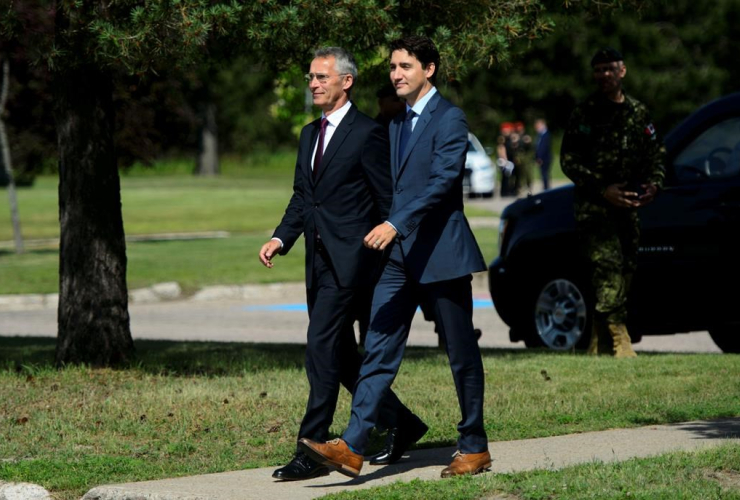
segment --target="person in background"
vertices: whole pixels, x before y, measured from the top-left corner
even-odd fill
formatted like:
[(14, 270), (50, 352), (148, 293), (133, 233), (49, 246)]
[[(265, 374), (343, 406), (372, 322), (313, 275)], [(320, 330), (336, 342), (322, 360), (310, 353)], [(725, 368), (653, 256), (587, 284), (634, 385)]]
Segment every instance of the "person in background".
[(380, 88), (376, 93), (378, 107), (379, 111), (375, 118), (376, 121), (387, 131), (390, 123), (396, 115), (404, 111), (405, 107), (404, 101), (397, 96), (395, 89), (390, 83)]
[(544, 191), (550, 189), (550, 170), (552, 161), (551, 136), (545, 120), (541, 118), (535, 120), (534, 127), (537, 135), (535, 143), (535, 161), (539, 167)]
[(512, 123), (508, 122), (503, 122), (500, 127), (500, 134), (497, 140), (497, 159), (496, 163), (501, 171), (500, 196), (503, 197), (513, 196), (514, 188), (514, 174), (515, 166), (513, 162), (513, 154), (511, 136), (514, 128)]
[(592, 59), (593, 78), (599, 89), (573, 111), (562, 143), (561, 156), (562, 171), (574, 182), (574, 212), (582, 250), (591, 268), (591, 284), (595, 294), (595, 310), (592, 326), (591, 343), (588, 350), (589, 354), (608, 353), (618, 358), (636, 357), (626, 326), (627, 316), (627, 297), (636, 265), (639, 242), (639, 219), (637, 209), (652, 202), (664, 179), (665, 149), (657, 134), (647, 109), (644, 105), (624, 92), (622, 83), (628, 71), (622, 55), (612, 47), (598, 50)]
[(514, 122), (514, 132), (511, 136), (512, 140), (512, 149), (514, 150), (515, 178), (515, 195), (518, 195), (522, 187), (526, 185), (527, 193), (532, 194), (534, 152), (533, 147), (533, 142), (531, 136), (527, 133), (523, 122)]

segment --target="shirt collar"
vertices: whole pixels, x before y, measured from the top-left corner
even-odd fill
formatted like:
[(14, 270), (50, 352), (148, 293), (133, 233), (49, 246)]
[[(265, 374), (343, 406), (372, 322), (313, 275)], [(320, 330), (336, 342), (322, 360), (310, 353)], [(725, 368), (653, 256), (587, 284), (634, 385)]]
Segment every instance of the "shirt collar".
[(322, 112), (321, 117), (327, 119), (330, 125), (337, 127), (348, 112), (352, 105), (351, 101), (347, 101), (342, 107), (327, 116)]
[(417, 116), (420, 116), (426, 105), (437, 92), (436, 87), (432, 86), (432, 88), (420, 99), (415, 103), (413, 107), (406, 104), (406, 111), (413, 110)]

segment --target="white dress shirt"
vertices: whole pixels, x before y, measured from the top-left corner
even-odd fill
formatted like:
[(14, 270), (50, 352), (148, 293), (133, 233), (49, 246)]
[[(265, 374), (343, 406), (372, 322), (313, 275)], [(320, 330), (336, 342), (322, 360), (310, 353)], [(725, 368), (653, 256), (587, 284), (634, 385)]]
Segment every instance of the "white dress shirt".
[[(323, 149), (322, 154), (324, 153), (336, 129), (339, 125), (350, 109), (352, 105), (351, 101), (348, 101), (347, 103), (337, 110), (327, 116), (322, 112), (321, 118), (327, 118), (328, 122), (324, 136)], [(314, 169), (314, 161), (319, 140), (318, 134), (317, 136), (316, 142), (313, 147), (313, 153), (311, 156), (311, 168)], [(281, 249), (284, 246), (283, 241), (279, 238), (275, 237), (272, 239), (280, 242)]]
[[(352, 104), (349, 100), (347, 103), (337, 110), (327, 116), (322, 112), (321, 118), (327, 118), (328, 122), (324, 136), (323, 149), (322, 154), (324, 153), (336, 129), (348, 112)], [(315, 158), (318, 145), (318, 134), (317, 139), (313, 149), (313, 153), (311, 156), (311, 166), (313, 171), (314, 166), (313, 163)]]

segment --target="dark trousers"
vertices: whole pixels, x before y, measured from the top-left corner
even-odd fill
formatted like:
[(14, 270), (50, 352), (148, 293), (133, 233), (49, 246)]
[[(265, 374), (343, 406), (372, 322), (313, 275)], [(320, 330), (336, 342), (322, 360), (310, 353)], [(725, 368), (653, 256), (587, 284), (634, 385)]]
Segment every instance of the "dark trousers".
[(543, 184), (543, 190), (548, 190), (550, 187), (550, 164), (541, 164), (540, 167), (540, 171)]
[(381, 405), (391, 393), (390, 389), (401, 363), (411, 323), (420, 300), (426, 300), (435, 311), (440, 335), (444, 337), (462, 416), (458, 426), (459, 437), (458, 447), (464, 453), (478, 453), (487, 450), (487, 438), (483, 423), (484, 375), (480, 351), (472, 324), (472, 293), (470, 276), (432, 284), (418, 284), (407, 274), (400, 245), (394, 244), (389, 259), (374, 293), (370, 324), (365, 346), (366, 352), (355, 391), (350, 424), (342, 437), (358, 452), (364, 452), (370, 433), (380, 414)]
[[(302, 421), (298, 437), (321, 442), (327, 440), (336, 407), (340, 383), (352, 393), (355, 387), (362, 359), (358, 351), (353, 324), (364, 302), (370, 300), (368, 288), (343, 288), (339, 286), (328, 255), (320, 243), (314, 259), (312, 288), (307, 291), (309, 319), (306, 354), (306, 371), (310, 388), (306, 412)], [(380, 409), (378, 428), (390, 428), (396, 426), (398, 418), (406, 418), (412, 414), (398, 399), (391, 391)]]

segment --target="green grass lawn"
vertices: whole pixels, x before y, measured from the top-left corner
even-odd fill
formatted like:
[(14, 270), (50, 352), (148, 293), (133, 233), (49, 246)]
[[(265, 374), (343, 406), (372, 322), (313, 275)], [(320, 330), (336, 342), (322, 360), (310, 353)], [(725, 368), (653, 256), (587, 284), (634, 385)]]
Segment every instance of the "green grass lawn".
[[(125, 370), (105, 370), (71, 367), (58, 370), (53, 367), (53, 339), (4, 339), (0, 350), (0, 480), (36, 482), (52, 490), (62, 499), (77, 498), (91, 487), (100, 484), (279, 465), (290, 458), (307, 397), (307, 384), (303, 370), (304, 346), (138, 341), (139, 363)], [(618, 360), (548, 352), (485, 350), (483, 354), (486, 377), (486, 428), (490, 440), (511, 440), (625, 427), (740, 415), (740, 364), (732, 355), (643, 355), (627, 364)], [(419, 446), (437, 447), (454, 445), (459, 411), (446, 356), (435, 348), (410, 348), (393, 389), (431, 427)], [(348, 418), (350, 397), (343, 391), (332, 431), (340, 434)], [(549, 380), (540, 375), (546, 369)]]
[[(292, 192), (292, 169), (288, 154), (276, 155), (274, 167), (255, 167), (215, 178), (198, 178), (188, 175), (147, 174), (140, 170), (121, 176), (121, 192), (125, 234), (134, 235), (173, 232), (224, 231), (243, 233), (270, 230), (279, 222)], [(58, 205), (58, 178), (49, 176), (38, 178), (34, 186), (18, 190), (18, 201), (23, 235), (25, 239), (54, 238), (59, 236)], [(13, 240), (12, 227), (8, 210), (0, 210), (0, 241)], [(164, 164), (165, 173), (173, 169)]]
[[(238, 234), (272, 231), (279, 222), (292, 193), (294, 158), (293, 153), (280, 153), (266, 158), (262, 164), (254, 165), (257, 159), (246, 159), (241, 163), (234, 160), (224, 160), (224, 174), (215, 178), (198, 178), (181, 173), (181, 162), (165, 162), (154, 169), (146, 170), (140, 167), (121, 175), (121, 191), (124, 228), (127, 235), (141, 235), (174, 232), (226, 231)], [(23, 238), (28, 239), (55, 238), (59, 236), (58, 191), (58, 178), (51, 176), (37, 178), (34, 186), (17, 190)], [(13, 236), (9, 210), (0, 210), (0, 241), (11, 241)], [(469, 207), (469, 216), (490, 216), (491, 212), (477, 207)]]
[[(260, 248), (269, 237), (269, 233), (236, 235), (228, 238), (178, 241), (133, 242), (127, 245), (128, 268), (127, 274), (129, 289), (143, 288), (160, 282), (177, 281), (186, 295), (206, 286), (228, 284), (263, 283), (298, 281), (304, 280), (304, 261), (305, 251), (302, 243), (295, 245), (288, 255), (275, 257), (275, 266), (270, 270), (260, 264), (257, 257)], [(31, 250), (19, 256), (8, 250), (0, 250), (0, 294), (45, 293), (56, 293), (58, 289), (58, 266), (59, 258), (57, 250)], [(497, 230), (483, 228), (474, 230), (487, 263), (497, 255)]]
[[(301, 281), (303, 277), (304, 246), (298, 243), (287, 257), (276, 257), (276, 266), (269, 271), (258, 263), (257, 254), (280, 220), (292, 192), (293, 153), (280, 153), (273, 155), (248, 159), (241, 162), (225, 160), (223, 176), (216, 178), (195, 178), (187, 174), (188, 164), (181, 162), (167, 162), (153, 170), (136, 167), (129, 173), (122, 175), (122, 201), (125, 230), (127, 235), (140, 235), (177, 232), (228, 231), (232, 237), (221, 239), (170, 241), (130, 242), (127, 246), (129, 289), (135, 289), (166, 281), (177, 281), (187, 294), (208, 285)], [(58, 291), (58, 250), (52, 248), (32, 249), (18, 256), (10, 249), (0, 250), (0, 294), (39, 293), (54, 293)], [(24, 238), (29, 239), (58, 237), (57, 178), (41, 177), (33, 187), (18, 192)], [(493, 260), (496, 250), (496, 230), (482, 229), (475, 231), (487, 262)], [(13, 239), (8, 211), (0, 211), (0, 241)], [(491, 215), (485, 210), (471, 206), (470, 216)]]

